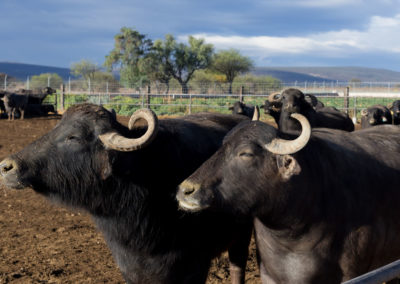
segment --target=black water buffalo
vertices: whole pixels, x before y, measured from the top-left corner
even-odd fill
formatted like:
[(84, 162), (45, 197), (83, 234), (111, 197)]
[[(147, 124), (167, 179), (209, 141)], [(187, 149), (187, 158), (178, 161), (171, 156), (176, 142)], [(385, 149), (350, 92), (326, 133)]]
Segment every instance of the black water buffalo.
[(266, 99), (264, 103), (265, 104), (260, 107), (264, 109), (264, 114), (267, 114), (273, 117), (276, 123), (277, 123), (278, 125), (280, 116), (282, 105), (281, 98), (281, 94), (278, 92), (274, 92), (276, 93), (272, 93), (269, 95), (267, 101)]
[(177, 196), (181, 207), (188, 211), (228, 212), (254, 218), (256, 242), (260, 259), (260, 269), (263, 283), (340, 283), (400, 258), (400, 212), (397, 208), (400, 201), (400, 134), (398, 126), (384, 125), (352, 132), (325, 128), (311, 129), (306, 118), (298, 114), (292, 116), (301, 122), (303, 130), (300, 136), (294, 139), (261, 122), (251, 122), (240, 124), (227, 135), (221, 148), (206, 162), (181, 184)]
[(316, 96), (312, 94), (304, 94), (306, 102), (310, 104), (315, 110), (321, 109), (322, 108), (326, 106), (322, 103), (322, 102), (318, 100)]
[(4, 96), (6, 92), (4, 91), (0, 91), (0, 117), (2, 113), (5, 113), (5, 108), (4, 103), (2, 99)]
[(246, 116), (250, 118), (252, 118), (254, 114), (255, 106), (251, 105), (247, 105), (242, 102), (238, 101), (234, 103), (232, 107), (231, 105), (228, 109), (232, 111), (232, 114), (237, 114)]
[(42, 104), (45, 99), (47, 96), (56, 92), (56, 90), (50, 87), (44, 87), (46, 88), (29, 90), (21, 89), (16, 92), (19, 93), (28, 95), (28, 105), (26, 111), (28, 115), (33, 116), (38, 116), (47, 115), (49, 112), (56, 113), (54, 106), (50, 105), (44, 105)]
[(4, 97), (0, 99), (4, 102), (4, 104), (5, 110), (8, 116), (8, 120), (14, 120), (16, 110), (17, 111), (19, 111), (21, 116), (19, 117), (24, 120), (24, 114), (28, 104), (28, 96), (26, 95), (22, 95), (11, 93), (5, 93)]
[(400, 124), (400, 100), (397, 100), (393, 102), (391, 108), (390, 106), (390, 110), (392, 114), (393, 118), (393, 124), (398, 125)]
[(348, 115), (332, 107), (325, 107), (315, 110), (310, 104), (306, 102), (304, 95), (300, 90), (294, 88), (290, 88), (283, 91), (281, 95), (281, 99), (282, 107), (278, 125), (280, 130), (287, 133), (298, 133), (301, 129), (300, 125), (297, 120), (291, 118), (291, 114), (295, 113), (299, 113), (305, 116), (309, 121), (312, 127), (322, 127), (340, 129), (347, 131), (354, 131), (354, 124)]
[[(196, 114), (175, 119), (165, 119), (158, 121), (154, 113), (146, 109), (139, 110), (132, 117), (127, 128), (116, 121), (114, 114), (99, 106), (84, 104), (69, 108), (57, 126), (50, 132), (21, 151), (0, 162), (0, 171), (4, 185), (12, 188), (31, 187), (37, 192), (68, 205), (85, 209), (91, 214), (99, 229), (103, 234), (127, 283), (205, 283), (211, 259), (228, 248), (231, 262), (231, 275), (233, 283), (242, 283), (252, 224), (246, 220), (239, 220), (227, 215), (214, 216), (208, 213), (192, 215), (179, 211), (175, 196), (177, 186), (218, 149), (225, 134), (238, 123), (248, 119), (243, 116), (206, 113)], [(144, 119), (148, 126), (134, 127), (135, 122)]]
[(369, 107), (361, 111), (361, 126), (362, 128), (366, 128), (378, 125), (385, 124), (392, 124), (392, 115), (390, 111), (386, 106), (380, 105), (375, 105), (370, 107)]

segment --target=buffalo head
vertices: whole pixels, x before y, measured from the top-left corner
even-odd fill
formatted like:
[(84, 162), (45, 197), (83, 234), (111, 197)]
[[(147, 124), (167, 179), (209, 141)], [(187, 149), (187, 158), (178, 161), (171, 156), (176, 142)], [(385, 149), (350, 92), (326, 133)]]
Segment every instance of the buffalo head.
[(382, 105), (376, 105), (369, 107), (361, 111), (361, 124), (362, 128), (366, 128), (377, 125), (386, 124), (391, 124), (392, 122), (392, 116), (389, 109), (386, 107)]
[[(118, 153), (137, 150), (148, 145), (157, 134), (158, 124), (157, 118), (153, 112), (147, 109), (141, 109), (135, 112), (130, 119), (128, 129), (117, 122), (114, 114), (99, 106), (83, 104), (69, 108), (61, 120), (52, 131), (34, 142), (18, 153), (11, 156), (0, 162), (0, 179), (7, 187), (19, 189), (25, 187), (30, 187), (46, 195), (61, 197), (62, 201), (69, 198), (72, 203), (80, 204), (86, 201), (99, 199), (97, 190), (106, 190), (106, 184), (113, 172), (113, 164), (116, 160)], [(147, 131), (143, 127), (141, 132), (131, 131), (135, 123), (141, 119), (147, 121)]]
[[(278, 131), (273, 127), (263, 123), (254, 121), (237, 126), (226, 136), (223, 146), (194, 173), (179, 186), (177, 197), (181, 208), (188, 211), (197, 211), (209, 208), (222, 208), (226, 206), (231, 209), (236, 210), (247, 215), (250, 209), (265, 201), (258, 198), (266, 185), (270, 188), (272, 196), (288, 179), (299, 173), (301, 169), (295, 158), (291, 155), (306, 146), (311, 134), (311, 128), (306, 118), (298, 113), (291, 116), (299, 121), (303, 129), (299, 137), (293, 140), (286, 140), (277, 137)], [(264, 198), (269, 199), (268, 194), (263, 194)], [(242, 188), (251, 189), (243, 192)]]

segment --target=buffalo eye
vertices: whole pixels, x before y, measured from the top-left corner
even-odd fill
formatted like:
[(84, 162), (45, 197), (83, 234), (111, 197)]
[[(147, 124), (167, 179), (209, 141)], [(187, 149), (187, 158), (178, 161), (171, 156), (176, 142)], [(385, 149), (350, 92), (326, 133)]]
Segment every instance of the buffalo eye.
[(67, 142), (73, 142), (71, 143), (75, 142), (79, 142), (80, 140), (80, 138), (79, 137), (74, 135), (69, 135), (71, 136), (67, 136), (65, 140)]
[(254, 157), (254, 153), (251, 151), (245, 150), (247, 151), (243, 151), (239, 153), (239, 157), (242, 159), (252, 159)]

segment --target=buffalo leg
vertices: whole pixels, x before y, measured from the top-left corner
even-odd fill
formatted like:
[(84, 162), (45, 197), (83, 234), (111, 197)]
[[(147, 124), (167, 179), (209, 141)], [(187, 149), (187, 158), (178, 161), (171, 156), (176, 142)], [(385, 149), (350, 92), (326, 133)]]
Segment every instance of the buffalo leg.
[(228, 251), (229, 257), (230, 268), (231, 284), (241, 284), (245, 283), (245, 271), (248, 255), (248, 250), (251, 238), (252, 232), (252, 226), (250, 226), (245, 230), (243, 230), (240, 236), (236, 242), (230, 247)]

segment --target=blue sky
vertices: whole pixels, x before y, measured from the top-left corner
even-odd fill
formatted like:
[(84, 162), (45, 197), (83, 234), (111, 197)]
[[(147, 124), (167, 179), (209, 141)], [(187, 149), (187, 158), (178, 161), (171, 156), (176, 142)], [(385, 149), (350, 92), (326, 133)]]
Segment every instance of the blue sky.
[(222, 0), (139, 0), (0, 0), (0, 61), (27, 63), (61, 67), (69, 67), (73, 63), (85, 59), (101, 65), (105, 57), (113, 48), (113, 38), (123, 26), (134, 28), (154, 40), (162, 38), (169, 33), (181, 41), (187, 41), (188, 34), (204, 38), (207, 43), (212, 43), (216, 50), (232, 48), (239, 50), (242, 54), (251, 57), (257, 66), (359, 66), (390, 69), (400, 71), (400, 0), (263, 0), (232, 1)]

